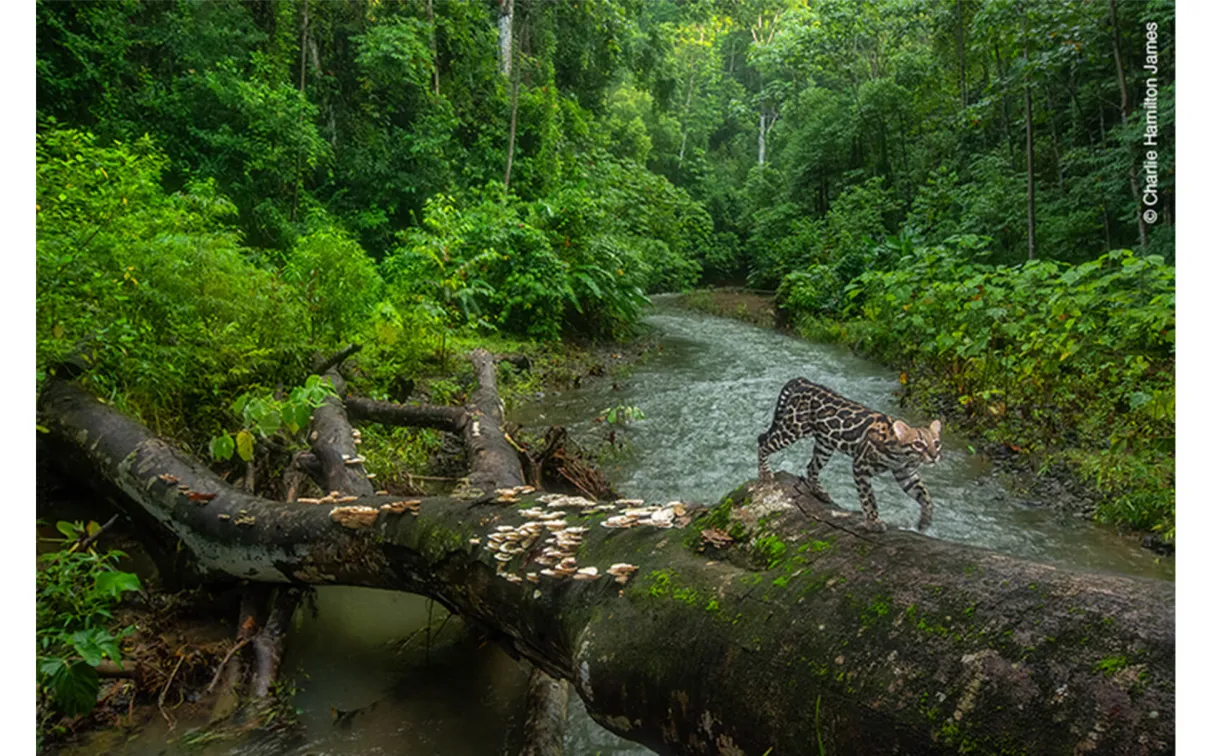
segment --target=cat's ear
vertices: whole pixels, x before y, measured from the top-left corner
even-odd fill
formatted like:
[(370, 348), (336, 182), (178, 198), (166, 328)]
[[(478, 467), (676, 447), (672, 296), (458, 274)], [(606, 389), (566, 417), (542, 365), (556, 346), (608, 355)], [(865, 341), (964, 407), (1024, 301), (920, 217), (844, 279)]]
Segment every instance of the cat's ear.
[(935, 420), (930, 424), (929, 429), (934, 436), (939, 438), (939, 436), (941, 429), (941, 424), (939, 420)]
[(901, 443), (907, 443), (912, 434), (912, 429), (907, 424), (900, 420), (896, 420), (893, 425), (893, 430), (897, 439)]

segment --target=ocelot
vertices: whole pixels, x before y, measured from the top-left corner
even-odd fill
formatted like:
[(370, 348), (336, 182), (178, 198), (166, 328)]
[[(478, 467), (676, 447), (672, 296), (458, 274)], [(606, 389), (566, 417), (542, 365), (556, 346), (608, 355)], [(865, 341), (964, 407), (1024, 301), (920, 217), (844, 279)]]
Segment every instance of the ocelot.
[(935, 420), (926, 428), (915, 428), (846, 398), (829, 389), (802, 378), (788, 381), (779, 395), (770, 429), (758, 438), (758, 469), (762, 482), (773, 479), (768, 464), (768, 456), (807, 436), (815, 436), (815, 447), (807, 472), (807, 486), (823, 503), (834, 504), (819, 483), (818, 475), (836, 449), (854, 458), (852, 470), (868, 529), (882, 531), (886, 526), (879, 518), (870, 478), (872, 474), (890, 470), (903, 490), (921, 505), (917, 530), (925, 530), (932, 521), (933, 507), (930, 495), (918, 475), (919, 465), (935, 463), (941, 459), (940, 422)]

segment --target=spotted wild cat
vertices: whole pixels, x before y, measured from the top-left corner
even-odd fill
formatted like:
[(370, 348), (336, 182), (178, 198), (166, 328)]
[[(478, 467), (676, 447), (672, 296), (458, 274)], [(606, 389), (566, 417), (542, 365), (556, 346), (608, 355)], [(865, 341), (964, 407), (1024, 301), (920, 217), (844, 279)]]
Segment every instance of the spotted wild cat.
[(939, 462), (941, 455), (940, 422), (935, 420), (926, 428), (915, 428), (846, 398), (829, 389), (802, 378), (788, 381), (780, 393), (770, 429), (758, 438), (758, 469), (762, 481), (772, 480), (772, 474), (768, 466), (768, 456), (807, 436), (815, 436), (815, 447), (807, 472), (807, 483), (811, 491), (825, 503), (834, 504), (818, 482), (819, 473), (837, 449), (853, 458), (853, 474), (868, 528), (884, 531), (885, 526), (879, 518), (870, 478), (872, 474), (890, 470), (903, 490), (920, 504), (920, 515), (917, 528), (923, 532), (932, 521), (933, 507), (930, 495), (918, 475), (919, 465)]

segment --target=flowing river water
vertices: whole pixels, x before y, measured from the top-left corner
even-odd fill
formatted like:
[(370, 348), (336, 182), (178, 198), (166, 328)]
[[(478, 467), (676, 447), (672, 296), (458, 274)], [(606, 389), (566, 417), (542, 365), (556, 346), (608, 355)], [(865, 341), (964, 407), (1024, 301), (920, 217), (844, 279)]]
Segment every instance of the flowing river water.
[[(709, 504), (756, 474), (756, 437), (768, 427), (775, 400), (784, 382), (800, 375), (915, 424), (931, 419), (898, 408), (896, 375), (840, 346), (816, 344), (733, 320), (678, 309), (672, 300), (660, 298), (648, 320), (661, 347), (615, 387), (604, 382), (544, 398), (508, 412), (510, 419), (532, 429), (554, 424), (567, 426), (576, 440), (603, 439), (610, 428), (594, 420), (606, 407), (638, 406), (646, 418), (616, 431), (616, 443), (601, 462), (620, 494), (651, 501), (686, 500)], [(463, 629), (456, 616), (437, 632), (445, 613), (419, 597), (368, 589), (319, 587), (312, 611), (300, 611), (282, 669), (300, 689), (294, 700), (306, 733), (302, 741), (227, 742), (200, 749), (206, 753), (341, 755), (399, 754), (500, 755), (514, 754), (522, 742), (527, 672), (491, 643), (484, 644)], [(1109, 528), (1021, 501), (961, 436), (945, 428), (943, 461), (921, 471), (937, 508), (930, 536), (1063, 566), (1173, 579), (1174, 560), (1159, 559)], [(566, 740), (568, 756), (650, 754), (649, 750), (620, 739), (593, 723), (573, 691)], [(891, 528), (913, 526), (919, 509), (886, 474), (873, 481), (881, 515)], [(838, 454), (820, 476), (839, 507), (859, 510), (848, 459)], [(812, 453), (809, 439), (773, 456), (773, 467), (801, 474)], [(155, 732), (143, 731), (141, 746), (115, 752), (165, 754)], [(420, 630), (433, 622), (436, 639)]]

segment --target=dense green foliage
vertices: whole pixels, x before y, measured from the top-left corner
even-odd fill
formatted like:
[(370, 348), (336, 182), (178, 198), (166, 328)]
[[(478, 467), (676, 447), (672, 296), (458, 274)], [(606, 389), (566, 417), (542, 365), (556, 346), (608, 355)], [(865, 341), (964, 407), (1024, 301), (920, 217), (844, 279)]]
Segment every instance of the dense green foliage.
[(1044, 459), (1068, 461), (1108, 497), (1100, 513), (1104, 519), (1138, 528), (1157, 526), (1171, 535), (1174, 525), (1174, 273), (1159, 256), (1137, 257), (1128, 252), (1114, 252), (1079, 265), (1037, 260), (1016, 266), (990, 265), (979, 261), (988, 254), (967, 238), (953, 246), (912, 248), (892, 270), (868, 270), (848, 286), (850, 321), (845, 335), (888, 362), (928, 376), (920, 385), (933, 396), (954, 397), (965, 415), (981, 426), (990, 425), (989, 437), (1041, 454)]
[[(41, 375), (74, 355), (93, 359), (93, 388), (197, 446), (247, 424), (230, 411), (237, 396), (303, 384), (312, 352), (355, 340), (366, 344), (363, 392), (383, 394), (399, 377), (447, 365), (452, 344), (487, 338), (616, 338), (633, 329), (648, 294), (730, 282), (777, 290), (780, 304), (799, 320), (833, 319), (838, 332), (907, 370), (921, 393), (944, 395), (1014, 446), (1062, 454), (1104, 493), (1106, 520), (1170, 531), (1175, 173), (1173, 3), (1169, 0), (946, 0), (637, 0), (567, 3), (515, 0), (510, 59), (500, 59), (500, 3), (488, 0), (39, 2), (37, 13), (38, 161), (38, 367)], [(1147, 113), (1154, 112), (1156, 222), (1143, 224)], [(1145, 98), (1150, 53), (1155, 53), (1155, 110)]]
[(133, 628), (118, 629), (113, 610), (124, 592), (142, 590), (138, 576), (115, 569), (115, 564), (123, 554), (115, 549), (99, 555), (92, 547), (80, 548), (81, 544), (101, 528), (94, 521), (86, 525), (62, 521), (56, 527), (64, 536), (61, 549), (40, 556), (37, 577), (37, 674), (39, 739), (50, 732), (50, 723), (55, 713), (73, 716), (89, 713), (95, 707), (99, 684), (96, 668), (106, 658), (121, 664), (119, 641)]

